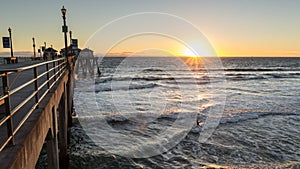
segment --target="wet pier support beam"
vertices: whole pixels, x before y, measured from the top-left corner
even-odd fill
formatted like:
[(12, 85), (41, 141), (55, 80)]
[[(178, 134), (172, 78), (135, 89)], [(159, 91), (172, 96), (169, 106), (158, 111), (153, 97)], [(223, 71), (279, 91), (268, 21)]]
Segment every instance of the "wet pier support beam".
[(58, 111), (59, 111), (59, 143), (60, 141), (59, 148), (59, 164), (60, 168), (68, 168), (69, 162), (69, 157), (67, 152), (68, 146), (68, 123), (68, 117), (67, 92), (67, 86), (68, 85), (64, 84), (64, 92), (61, 99)]
[(56, 110), (54, 106), (52, 109), (52, 123), (53, 123), (47, 134), (46, 140), (47, 142), (47, 150), (48, 164), (48, 168), (58, 169), (59, 167), (59, 166), (58, 141), (57, 134), (58, 136), (58, 128)]
[[(70, 67), (68, 76), (67, 89), (67, 97), (68, 113), (68, 127), (71, 127), (72, 125), (72, 120), (73, 108), (73, 104), (74, 88), (74, 70), (73, 70), (75, 66), (75, 62), (74, 61), (72, 62), (68, 62), (71, 64)], [(70, 143), (69, 140), (70, 140), (69, 137), (70, 137), (68, 133), (68, 144)]]

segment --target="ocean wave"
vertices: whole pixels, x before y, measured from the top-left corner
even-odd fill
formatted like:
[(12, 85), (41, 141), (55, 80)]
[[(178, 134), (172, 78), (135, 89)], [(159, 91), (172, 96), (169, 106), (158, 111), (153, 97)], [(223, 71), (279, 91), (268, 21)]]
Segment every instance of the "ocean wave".
[(182, 75), (184, 76), (165, 77), (157, 76), (153, 76), (135, 77), (128, 77), (130, 76), (122, 77), (104, 77), (99, 79), (95, 79), (95, 84), (108, 83), (114, 81), (137, 81), (135, 82), (142, 81), (148, 81), (146, 82), (154, 81), (152, 82), (159, 81), (165, 81), (165, 83), (176, 84), (188, 84), (193, 83), (206, 84), (214, 81), (221, 78), (214, 76), (210, 76), (204, 75), (200, 77), (195, 77), (191, 76), (191, 77), (186, 76)]
[(149, 83), (151, 84), (136, 85), (122, 86), (118, 87), (104, 86), (100, 86), (96, 87), (95, 91), (96, 93), (100, 92), (113, 91), (126, 90), (124, 91), (131, 90), (138, 90), (143, 89), (154, 88), (160, 86), (160, 85), (153, 83)]
[(270, 76), (273, 78), (292, 78), (299, 77), (300, 73), (268, 73), (263, 75)]
[(271, 71), (277, 71), (275, 72), (282, 71), (300, 71), (300, 69), (290, 68), (226, 68), (222, 70), (227, 71), (242, 72), (256, 72)]
[[(200, 84), (205, 84), (209, 83), (216, 82), (220, 79), (222, 79), (225, 77), (213, 75), (203, 75), (197, 78), (192, 76), (190, 77), (186, 75), (179, 75), (181, 76), (175, 75), (170, 77), (166, 76), (166, 77), (156, 75), (158, 76), (142, 76), (134, 77), (130, 76), (116, 77), (102, 77), (99, 79), (95, 79), (95, 84), (106, 83), (108, 83), (112, 81), (145, 81), (149, 82), (154, 81), (152, 82), (159, 81), (165, 81), (166, 83), (177, 84), (187, 84), (191, 82), (196, 82)], [(300, 76), (300, 73), (296, 72), (288, 73), (245, 73), (247, 74), (239, 73), (235, 73), (229, 72), (231, 73), (226, 73), (225, 76), (226, 80), (232, 81), (251, 80), (260, 80), (274, 78), (274, 79), (285, 78), (296, 78)]]
[(253, 90), (240, 88), (232, 87), (227, 87), (226, 89), (229, 91), (234, 91), (235, 92), (234, 95), (239, 95), (239, 93), (236, 93), (236, 91), (239, 92), (254, 93), (260, 93), (256, 90)]
[(280, 116), (278, 115), (285, 116), (296, 115), (300, 115), (300, 112), (254, 112), (250, 113), (243, 113), (230, 117), (224, 117), (220, 120), (220, 124), (233, 123), (237, 123), (243, 121), (254, 119), (256, 119), (267, 116)]
[(130, 114), (118, 115), (106, 116), (105, 119), (108, 122), (115, 123), (122, 122), (126, 122), (131, 120), (129, 119), (135, 119), (142, 116), (140, 115), (143, 115), (145, 119), (145, 117), (153, 119), (155, 118), (158, 119), (166, 119), (173, 120), (178, 118), (178, 113), (161, 114), (148, 113), (146, 114), (128, 113)]
[(153, 81), (168, 80), (175, 80), (175, 78), (173, 77), (157, 77), (151, 76), (153, 77), (136, 77), (132, 78), (132, 81)]
[(294, 73), (289, 73), (289, 75), (295, 76), (299, 76), (300, 74), (300, 73), (298, 73), (292, 72)]
[(199, 85), (202, 85), (216, 83), (221, 81), (219, 81), (213, 80), (215, 81), (209, 80), (203, 80), (205, 81), (201, 80), (203, 81), (195, 80), (197, 81), (169, 81), (165, 83), (169, 84), (184, 85), (192, 85), (190, 84), (195, 85), (195, 84)]
[(266, 77), (262, 76), (255, 76), (249, 77), (239, 76), (236, 76), (232, 77), (226, 77), (226, 80), (236, 81), (249, 80), (257, 80), (268, 79)]
[(191, 82), (187, 80), (199, 81), (208, 80), (210, 79), (210, 77), (204, 76), (200, 78), (190, 77), (175, 77), (177, 76), (171, 77), (167, 77), (151, 76), (148, 76), (144, 77), (107, 77), (95, 80), (95, 84), (106, 83), (108, 83), (114, 81), (150, 81), (165, 81), (168, 83), (173, 83), (180, 82), (185, 83), (185, 82), (189, 83)]
[[(152, 113), (142, 114), (144, 113), (134, 113), (114, 114), (110, 114), (94, 116), (87, 116), (89, 117), (81, 116), (77, 117), (80, 118), (104, 118), (106, 121), (111, 122), (125, 122), (130, 120), (131, 119), (137, 118), (143, 116), (143, 117), (152, 118), (171, 120), (175, 120), (179, 118), (182, 118), (189, 117), (195, 114), (195, 113), (188, 112), (182, 113), (175, 112), (171, 112), (166, 114)], [(251, 113), (243, 113), (239, 114), (229, 117), (222, 117), (219, 122), (220, 124), (237, 123), (244, 121), (261, 118), (261, 117), (272, 116), (283, 116), (300, 115), (300, 112), (253, 112)], [(200, 123), (200, 125), (196, 126), (196, 120), (195, 123), (195, 127), (193, 128), (201, 128), (205, 123), (204, 124), (206, 118), (208, 118), (205, 114), (201, 113), (197, 113), (198, 119), (198, 121), (202, 121), (204, 123)]]
[(95, 80), (95, 84), (111, 82), (112, 81), (158, 81), (162, 80), (165, 81), (170, 80), (174, 80), (177, 78), (173, 77), (164, 77), (154, 76), (138, 77), (124, 76), (126, 77), (105, 77), (98, 79)]
[(143, 72), (163, 72), (166, 71), (158, 68), (147, 68), (149, 69), (144, 69)]
[(217, 71), (234, 72), (274, 72), (285, 71), (283, 72), (290, 71), (300, 71), (300, 69), (296, 68), (276, 68), (278, 67), (272, 68), (273, 67), (269, 68), (229, 68), (223, 67), (225, 68), (200, 68), (194, 69), (196, 68), (188, 69), (169, 69), (166, 71), (171, 72), (177, 71), (180, 72), (192, 71), (195, 72), (212, 72)]
[(283, 78), (295, 78), (299, 77), (300, 73), (261, 73), (257, 74), (255, 73), (251, 74), (247, 73), (248, 74), (234, 73), (226, 73), (225, 76), (226, 76), (226, 80), (231, 80), (235, 81), (238, 80), (255, 80), (268, 79), (272, 78), (276, 79)]

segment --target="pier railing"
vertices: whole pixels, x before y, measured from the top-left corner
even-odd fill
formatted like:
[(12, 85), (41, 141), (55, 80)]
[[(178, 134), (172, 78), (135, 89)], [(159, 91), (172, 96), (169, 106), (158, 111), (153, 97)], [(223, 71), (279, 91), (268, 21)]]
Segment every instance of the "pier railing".
[(0, 115), (0, 129), (1, 133), (0, 144), (0, 153), (7, 145), (14, 145), (14, 136), (19, 132), (21, 128), (39, 106), (42, 100), (51, 90), (58, 82), (67, 70), (67, 65), (68, 61), (64, 58), (54, 59), (56, 60), (47, 61), (43, 62), (32, 65), (15, 69), (0, 69), (0, 75), (2, 79), (3, 91), (3, 95), (0, 94), (0, 103), (4, 103), (0, 106), (1, 110)]

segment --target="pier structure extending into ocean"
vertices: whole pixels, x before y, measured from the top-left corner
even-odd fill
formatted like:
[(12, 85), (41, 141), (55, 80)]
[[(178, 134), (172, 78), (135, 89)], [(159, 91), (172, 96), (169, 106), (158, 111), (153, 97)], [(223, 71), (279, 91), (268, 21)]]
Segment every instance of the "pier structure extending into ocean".
[(69, 139), (68, 127), (72, 125), (73, 98), (74, 78), (73, 74), (76, 60), (76, 56), (70, 56), (47, 61), (35, 61), (16, 64), (1, 65), (0, 72), (1, 81), (0, 106), (0, 162), (1, 168), (34, 168), (38, 159), (44, 143), (47, 143), (47, 150), (48, 168), (68, 168), (68, 155), (67, 151)]

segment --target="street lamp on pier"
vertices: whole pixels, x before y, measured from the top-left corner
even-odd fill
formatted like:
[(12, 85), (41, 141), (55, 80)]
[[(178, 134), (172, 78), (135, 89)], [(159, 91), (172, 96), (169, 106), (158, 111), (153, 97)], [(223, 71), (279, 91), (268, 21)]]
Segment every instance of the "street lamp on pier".
[(70, 37), (70, 49), (72, 54), (73, 54), (73, 50), (72, 41), (72, 31), (71, 30), (69, 31)]
[(33, 42), (33, 46), (34, 58), (36, 58), (36, 51), (35, 46), (36, 48), (35, 42), (35, 38), (34, 37), (32, 38)]
[(68, 55), (67, 46), (68, 48), (67, 43), (67, 36), (68, 28), (66, 24), (66, 13), (67, 11), (64, 7), (64, 5), (61, 10), (62, 15), (63, 19), (63, 23), (62, 30), (64, 33), (65, 47), (65, 52), (64, 50), (65, 54), (65, 57), (69, 56)]
[(12, 43), (13, 45), (12, 41), (11, 28), (9, 27), (8, 29), (10, 42), (11, 56), (12, 58), (13, 56), (13, 50)]
[(69, 31), (70, 37), (70, 43), (72, 46), (72, 31), (71, 30)]

